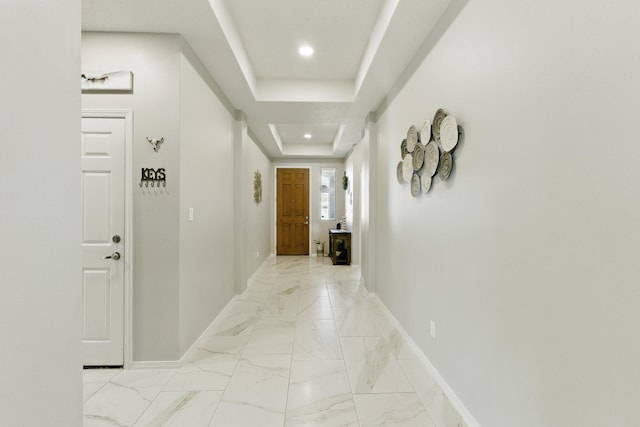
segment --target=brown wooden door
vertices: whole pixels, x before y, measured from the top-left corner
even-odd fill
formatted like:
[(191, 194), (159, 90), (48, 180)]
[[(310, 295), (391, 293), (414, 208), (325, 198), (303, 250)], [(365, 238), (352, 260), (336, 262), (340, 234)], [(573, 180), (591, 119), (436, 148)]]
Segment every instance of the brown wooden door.
[(309, 169), (277, 169), (277, 255), (309, 255)]

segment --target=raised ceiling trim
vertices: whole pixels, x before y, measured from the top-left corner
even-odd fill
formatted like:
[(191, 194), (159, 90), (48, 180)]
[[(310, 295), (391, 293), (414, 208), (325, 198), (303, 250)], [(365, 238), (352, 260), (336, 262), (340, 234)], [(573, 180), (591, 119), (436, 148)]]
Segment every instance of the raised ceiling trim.
[(269, 129), (276, 144), (279, 151), (279, 154), (284, 154), (283, 151), (283, 144), (278, 131), (277, 129), (277, 125), (275, 124), (268, 124)]
[(266, 79), (262, 80), (258, 80), (254, 94), (257, 101), (268, 102), (341, 102), (348, 103), (354, 101), (354, 85), (353, 81), (345, 80), (289, 80)]
[(355, 91), (359, 91), (365, 78), (369, 72), (370, 67), (381, 44), (385, 34), (390, 25), (392, 19), (400, 0), (387, 0), (382, 9), (377, 22), (372, 33), (367, 47), (364, 53), (362, 61), (355, 82)]
[(220, 26), (227, 40), (233, 54), (251, 91), (255, 94), (256, 84), (256, 77), (245, 49), (226, 5), (223, 0), (209, 0), (209, 3)]

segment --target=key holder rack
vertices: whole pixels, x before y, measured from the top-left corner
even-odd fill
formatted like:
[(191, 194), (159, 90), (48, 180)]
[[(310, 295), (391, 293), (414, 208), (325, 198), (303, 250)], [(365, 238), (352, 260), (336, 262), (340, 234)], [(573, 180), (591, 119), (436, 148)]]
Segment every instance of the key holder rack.
[(141, 178), (139, 184), (140, 187), (166, 187), (166, 175), (165, 168), (160, 168), (156, 169), (150, 168), (141, 168)]

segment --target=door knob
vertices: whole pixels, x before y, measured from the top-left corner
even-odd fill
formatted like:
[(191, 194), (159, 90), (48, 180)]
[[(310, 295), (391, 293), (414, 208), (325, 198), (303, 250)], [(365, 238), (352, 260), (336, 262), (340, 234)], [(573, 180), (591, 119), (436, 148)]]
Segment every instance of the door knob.
[(120, 253), (116, 251), (112, 255), (106, 256), (102, 259), (108, 259), (119, 260), (121, 258), (121, 254)]
[(307, 221), (303, 224), (308, 225), (309, 223), (309, 221)]

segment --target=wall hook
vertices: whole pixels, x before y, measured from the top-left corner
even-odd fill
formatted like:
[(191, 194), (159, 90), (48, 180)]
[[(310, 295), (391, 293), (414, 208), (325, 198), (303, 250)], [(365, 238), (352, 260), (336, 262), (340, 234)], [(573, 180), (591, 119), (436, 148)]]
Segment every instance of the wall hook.
[(158, 188), (162, 187), (166, 187), (166, 173), (164, 168), (152, 169), (154, 168), (142, 168), (141, 170), (140, 187), (144, 186), (149, 188), (149, 182), (152, 188)]

